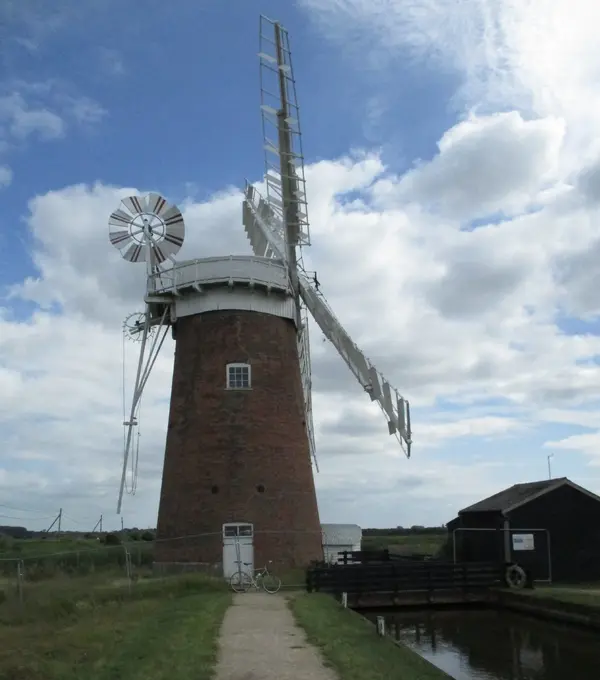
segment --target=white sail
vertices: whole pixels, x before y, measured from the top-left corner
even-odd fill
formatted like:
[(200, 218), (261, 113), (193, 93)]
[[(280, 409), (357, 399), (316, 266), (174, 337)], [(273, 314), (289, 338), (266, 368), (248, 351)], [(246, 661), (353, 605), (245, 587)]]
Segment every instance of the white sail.
[(410, 457), (411, 446), (410, 411), (409, 403), (398, 392), (370, 362), (352, 340), (323, 298), (304, 275), (300, 273), (299, 278), (300, 294), (304, 303), (324, 334), (329, 339), (363, 388), (369, 395), (372, 401), (377, 401), (387, 419), (389, 433), (396, 436), (407, 456)]

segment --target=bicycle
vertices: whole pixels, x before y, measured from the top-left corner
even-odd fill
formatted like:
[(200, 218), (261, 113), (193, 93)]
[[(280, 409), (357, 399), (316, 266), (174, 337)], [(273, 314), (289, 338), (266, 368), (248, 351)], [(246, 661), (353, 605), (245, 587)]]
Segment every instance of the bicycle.
[[(253, 575), (239, 569), (230, 576), (230, 585), (234, 592), (239, 593), (246, 592), (253, 587), (257, 590), (261, 589), (270, 594), (274, 594), (278, 592), (281, 587), (281, 580), (270, 572), (267, 566), (260, 569), (255, 570)], [(252, 563), (242, 563), (244, 567), (251, 567)]]

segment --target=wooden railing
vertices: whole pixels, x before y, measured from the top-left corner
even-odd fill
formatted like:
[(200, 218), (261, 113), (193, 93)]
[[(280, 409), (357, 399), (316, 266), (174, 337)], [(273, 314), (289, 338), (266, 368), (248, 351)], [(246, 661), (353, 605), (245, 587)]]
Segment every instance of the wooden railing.
[(386, 548), (381, 550), (344, 551), (338, 553), (337, 564), (371, 563), (376, 562), (403, 561), (424, 561), (432, 559), (430, 554), (411, 553), (409, 554), (391, 552)]
[(385, 549), (380, 550), (354, 551), (343, 551), (338, 553), (338, 564), (345, 564), (343, 565), (359, 563), (386, 562), (390, 561), (390, 555), (389, 550)]
[(343, 592), (364, 594), (371, 593), (397, 593), (413, 591), (456, 590), (472, 590), (488, 589), (503, 582), (503, 565), (491, 563), (458, 563), (435, 561), (390, 560), (386, 562), (360, 563), (312, 567), (306, 571), (306, 587), (309, 592), (323, 592), (339, 594)]

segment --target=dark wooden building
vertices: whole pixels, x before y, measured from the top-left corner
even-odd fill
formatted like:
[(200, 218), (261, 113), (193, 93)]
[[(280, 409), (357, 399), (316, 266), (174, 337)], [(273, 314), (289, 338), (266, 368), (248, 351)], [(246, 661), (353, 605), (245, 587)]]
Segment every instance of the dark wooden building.
[(456, 561), (495, 561), (516, 562), (530, 569), (534, 579), (539, 581), (574, 582), (589, 580), (600, 580), (600, 497), (565, 478), (518, 484), (474, 504), (460, 511), (457, 518), (448, 523), (450, 549)]

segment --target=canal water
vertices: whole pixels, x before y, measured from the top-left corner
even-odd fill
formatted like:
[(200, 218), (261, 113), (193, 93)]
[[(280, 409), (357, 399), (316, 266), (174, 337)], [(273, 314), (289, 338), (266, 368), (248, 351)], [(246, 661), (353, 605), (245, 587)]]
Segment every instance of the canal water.
[[(473, 609), (453, 610), (437, 610), (385, 613), (386, 629), (388, 634), (408, 646), (456, 680), (600, 680), (600, 634), (564, 625), (540, 620), (509, 612), (490, 609)], [(367, 618), (375, 620), (377, 613), (370, 613)]]

